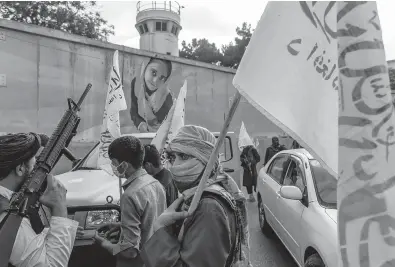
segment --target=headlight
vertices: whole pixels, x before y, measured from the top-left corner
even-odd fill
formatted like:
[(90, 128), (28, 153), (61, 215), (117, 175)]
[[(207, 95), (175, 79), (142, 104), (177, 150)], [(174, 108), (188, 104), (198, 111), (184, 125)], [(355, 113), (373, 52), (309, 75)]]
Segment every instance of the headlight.
[(109, 223), (114, 223), (119, 222), (119, 213), (117, 210), (113, 209), (111, 210), (91, 211), (89, 211), (86, 219), (85, 228), (97, 228), (104, 224)]

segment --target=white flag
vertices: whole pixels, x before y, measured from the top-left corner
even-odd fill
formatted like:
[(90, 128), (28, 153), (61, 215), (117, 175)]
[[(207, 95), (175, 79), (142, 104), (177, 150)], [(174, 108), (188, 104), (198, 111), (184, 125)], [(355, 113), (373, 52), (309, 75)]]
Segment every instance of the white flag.
[(255, 149), (256, 148), (258, 148), (259, 144), (259, 140), (257, 137), (254, 142)]
[(174, 103), (165, 120), (160, 127), (157, 132), (151, 143), (155, 145), (161, 153), (167, 145), (174, 137), (180, 128), (184, 126), (185, 122), (185, 105), (187, 90), (187, 80), (185, 80), (184, 84), (180, 90), (178, 97), (175, 103)]
[(239, 134), (238, 143), (239, 150), (242, 151), (245, 146), (251, 146), (249, 145), (255, 146), (245, 127), (244, 122), (242, 122)]
[(337, 26), (339, 50), (339, 61), (340, 79), (342, 86), (340, 97), (339, 120), (339, 158), (338, 205), (338, 223), (341, 261), (339, 266), (348, 267), (362, 267), (395, 266), (395, 150), (395, 118), (394, 107), (391, 97), (389, 77), (377, 7), (374, 1), (366, 2), (338, 2), (334, 17), (339, 20)]
[[(232, 83), (246, 99), (257, 109), (303, 146), (333, 174), (337, 174), (338, 156), (338, 95), (337, 42), (328, 43), (323, 33), (319, 31), (304, 12), (304, 2), (269, 2), (255, 30)], [(337, 21), (335, 17), (330, 16), (325, 22), (331, 26)]]
[(99, 168), (101, 166), (111, 164), (108, 156), (108, 148), (112, 141), (117, 138), (121, 136), (120, 127), (119, 115), (119, 111), (128, 109), (127, 108), (126, 102), (122, 86), (122, 81), (119, 70), (118, 51), (115, 51), (113, 58), (113, 66), (111, 70), (109, 83), (104, 112), (103, 117), (103, 122), (99, 147), (98, 164)]

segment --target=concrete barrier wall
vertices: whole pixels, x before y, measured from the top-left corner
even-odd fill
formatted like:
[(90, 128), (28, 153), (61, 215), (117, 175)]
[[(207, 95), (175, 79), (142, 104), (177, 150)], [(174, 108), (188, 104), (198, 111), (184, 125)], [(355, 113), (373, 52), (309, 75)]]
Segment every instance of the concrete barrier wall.
[[(138, 131), (131, 117), (132, 80), (136, 80), (136, 92), (142, 88), (144, 70), (152, 58), (157, 58), (170, 61), (171, 73), (165, 84), (175, 99), (185, 79), (188, 83), (188, 88), (186, 108), (186, 123), (202, 125), (213, 131), (220, 131), (233, 96), (236, 91), (232, 84), (234, 70), (203, 63), (145, 51), (93, 40), (45, 28), (0, 19), (0, 42), (0, 75), (6, 76), (6, 86), (0, 86), (0, 132), (14, 132), (35, 131), (51, 134), (66, 108), (68, 96), (77, 100), (88, 83), (92, 83), (93, 86), (82, 107), (81, 115), (82, 119), (79, 129), (79, 135), (76, 139), (88, 142), (99, 139), (105, 100), (114, 51), (119, 50), (119, 61), (123, 87), (129, 110), (121, 112), (120, 116), (122, 133), (130, 133)], [(243, 99), (231, 126), (232, 131), (238, 132), (243, 119), (250, 134), (254, 136), (259, 136), (281, 131)]]

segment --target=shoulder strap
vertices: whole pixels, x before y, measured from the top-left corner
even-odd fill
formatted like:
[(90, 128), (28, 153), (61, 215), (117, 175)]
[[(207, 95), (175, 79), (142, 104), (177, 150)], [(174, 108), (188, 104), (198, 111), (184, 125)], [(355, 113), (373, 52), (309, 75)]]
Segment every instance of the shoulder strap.
[(1, 194), (0, 196), (0, 214), (4, 212), (8, 209), (9, 205), (9, 200), (3, 196)]
[(231, 209), (234, 213), (236, 221), (234, 222), (233, 229), (231, 227), (231, 232), (235, 235), (231, 236), (232, 240), (231, 250), (230, 251), (228, 257), (226, 261), (225, 267), (232, 267), (233, 264), (236, 256), (239, 244), (238, 240), (239, 238), (240, 232), (238, 228), (237, 215), (237, 210), (236, 210), (234, 205), (226, 198), (224, 198), (224, 196), (213, 191), (205, 191), (202, 196), (202, 200), (204, 198), (210, 198), (214, 199), (222, 206), (226, 206)]
[[(32, 226), (33, 229), (36, 233), (37, 234), (41, 233), (44, 228), (44, 226), (41, 216), (40, 218), (39, 210), (41, 209), (41, 205), (40, 205), (36, 208), (29, 209), (28, 214), (29, 214), (28, 217)], [(3, 196), (1, 194), (0, 197), (0, 214), (7, 211), (9, 207), (9, 200)]]
[[(7, 211), (7, 210), (9, 206), (9, 200), (3, 196), (1, 194), (0, 197), (0, 214), (1, 214)], [(8, 267), (15, 267), (10, 263), (8, 263)]]

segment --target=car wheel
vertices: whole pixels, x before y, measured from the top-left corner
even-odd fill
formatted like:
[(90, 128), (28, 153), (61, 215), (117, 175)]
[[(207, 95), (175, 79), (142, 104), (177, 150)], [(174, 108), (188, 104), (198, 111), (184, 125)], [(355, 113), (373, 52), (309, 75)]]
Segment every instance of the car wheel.
[(259, 195), (258, 200), (258, 213), (259, 223), (261, 230), (265, 235), (270, 236), (271, 233), (272, 235), (272, 230), (270, 226), (266, 220), (265, 212), (261, 197)]
[(309, 256), (305, 262), (304, 267), (325, 267), (325, 265), (323, 261), (319, 255), (319, 254), (316, 253), (310, 256)]

